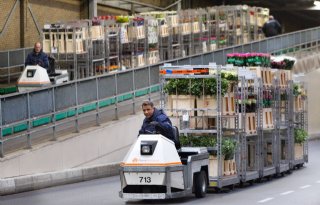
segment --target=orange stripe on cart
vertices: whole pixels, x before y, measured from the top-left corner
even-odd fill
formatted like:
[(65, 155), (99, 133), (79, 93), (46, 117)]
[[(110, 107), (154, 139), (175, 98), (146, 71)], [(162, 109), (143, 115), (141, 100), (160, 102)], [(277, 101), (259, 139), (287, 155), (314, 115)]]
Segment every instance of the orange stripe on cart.
[(182, 165), (182, 163), (180, 162), (172, 162), (168, 163), (120, 163), (120, 166), (163, 166), (178, 165)]

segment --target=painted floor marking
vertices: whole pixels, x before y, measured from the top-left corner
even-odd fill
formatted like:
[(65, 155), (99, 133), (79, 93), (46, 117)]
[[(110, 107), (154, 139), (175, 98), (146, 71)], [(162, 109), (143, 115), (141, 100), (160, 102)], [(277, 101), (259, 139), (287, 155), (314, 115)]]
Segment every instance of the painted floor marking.
[(264, 203), (269, 201), (275, 198), (270, 198), (272, 197), (268, 198), (258, 201), (258, 203)]
[(300, 189), (303, 189), (311, 187), (311, 185), (303, 185), (305, 186), (301, 186)]
[(280, 194), (281, 195), (287, 195), (294, 192), (293, 190), (289, 190), (291, 191), (287, 191)]

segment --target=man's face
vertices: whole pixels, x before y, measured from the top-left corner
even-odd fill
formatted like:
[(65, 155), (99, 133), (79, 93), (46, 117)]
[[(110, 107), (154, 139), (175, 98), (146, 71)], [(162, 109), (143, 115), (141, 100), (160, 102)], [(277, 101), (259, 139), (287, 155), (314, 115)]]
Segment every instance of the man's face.
[(35, 52), (38, 53), (41, 51), (41, 45), (42, 44), (39, 43), (35, 44), (34, 49)]
[(142, 109), (144, 114), (146, 118), (150, 118), (153, 114), (154, 112), (154, 108), (152, 106), (148, 105), (144, 106), (142, 106)]

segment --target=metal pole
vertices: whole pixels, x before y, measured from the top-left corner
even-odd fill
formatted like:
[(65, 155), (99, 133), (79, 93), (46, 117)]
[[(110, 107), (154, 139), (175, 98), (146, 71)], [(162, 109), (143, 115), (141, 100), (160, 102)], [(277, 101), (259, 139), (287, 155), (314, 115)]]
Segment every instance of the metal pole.
[(75, 130), (78, 134), (80, 132), (79, 127), (78, 117), (79, 115), (79, 108), (78, 93), (78, 81), (76, 81), (75, 84), (76, 102), (75, 115), (76, 119), (75, 120)]
[(96, 78), (96, 100), (97, 98), (96, 107), (96, 125), (99, 126), (100, 124), (100, 113), (99, 104), (100, 100), (99, 95), (99, 79), (101, 78)]
[(118, 117), (118, 77), (117, 79), (118, 74), (115, 74), (115, 87), (116, 85), (115, 90), (115, 120), (116, 120), (120, 119)]
[(28, 91), (27, 96), (27, 101), (28, 117), (28, 123), (27, 138), (27, 148), (30, 149), (32, 148), (31, 137), (30, 131), (31, 127), (31, 112), (30, 108), (31, 110), (30, 105), (30, 94)]
[(88, 15), (89, 19), (91, 19), (97, 16), (97, 0), (89, 0), (88, 5), (89, 8), (87, 9), (89, 10)]
[(0, 99), (0, 156), (1, 158), (4, 157), (3, 142), (4, 142), (3, 139), (3, 135), (2, 131), (3, 131), (2, 114), (2, 99)]
[(52, 120), (53, 126), (52, 131), (53, 129), (53, 135), (52, 140), (55, 141), (57, 140), (56, 135), (56, 112), (55, 97), (55, 87), (52, 87), (52, 97), (53, 109)]

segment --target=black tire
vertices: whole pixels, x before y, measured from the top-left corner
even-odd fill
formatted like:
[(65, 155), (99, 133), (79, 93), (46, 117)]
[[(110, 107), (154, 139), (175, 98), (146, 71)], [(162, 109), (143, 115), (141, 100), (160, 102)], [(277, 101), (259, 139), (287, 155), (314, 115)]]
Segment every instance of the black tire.
[(205, 172), (204, 171), (200, 171), (200, 172), (195, 174), (194, 177), (194, 189), (195, 195), (197, 198), (201, 198), (205, 197), (207, 190), (207, 177)]

